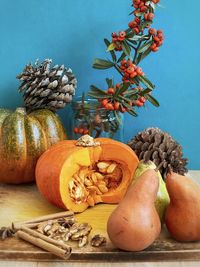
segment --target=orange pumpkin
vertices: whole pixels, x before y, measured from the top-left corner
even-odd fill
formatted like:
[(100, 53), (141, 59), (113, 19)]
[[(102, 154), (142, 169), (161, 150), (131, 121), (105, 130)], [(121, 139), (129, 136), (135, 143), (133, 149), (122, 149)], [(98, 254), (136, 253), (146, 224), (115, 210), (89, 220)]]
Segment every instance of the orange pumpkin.
[(66, 140), (58, 143), (46, 151), (39, 159), (36, 166), (36, 182), (40, 191), (49, 202), (61, 208), (72, 210), (75, 212), (81, 212), (89, 207), (101, 202), (108, 203), (118, 203), (124, 196), (131, 181), (134, 172), (139, 162), (139, 161), (135, 153), (126, 145), (120, 142), (107, 138), (102, 138), (94, 139), (94, 143), (91, 147), (88, 143), (82, 140), (89, 138), (90, 142), (93, 138), (86, 136), (82, 136), (81, 143), (74, 140)]

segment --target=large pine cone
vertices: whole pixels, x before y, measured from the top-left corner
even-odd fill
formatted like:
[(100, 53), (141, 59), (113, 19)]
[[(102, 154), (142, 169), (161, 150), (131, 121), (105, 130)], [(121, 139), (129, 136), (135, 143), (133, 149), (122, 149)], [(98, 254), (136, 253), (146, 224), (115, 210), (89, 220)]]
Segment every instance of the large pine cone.
[(164, 179), (166, 176), (170, 169), (171, 170), (182, 175), (184, 175), (187, 171), (186, 165), (189, 161), (187, 159), (183, 158), (183, 154), (181, 145), (176, 142), (168, 133), (162, 131), (158, 128), (149, 128), (141, 132), (131, 140), (127, 143), (135, 152), (140, 160), (144, 160), (144, 162), (148, 162), (150, 160), (154, 162), (159, 169)]
[(63, 66), (65, 65), (50, 67), (52, 60), (47, 59), (40, 64), (37, 60), (35, 65), (30, 64), (26, 65), (22, 73), (16, 77), (23, 82), (19, 88), (19, 92), (25, 91), (24, 92), (23, 96), (26, 107), (29, 111), (42, 108), (47, 108), (55, 112), (57, 109), (64, 108), (67, 103), (71, 102), (73, 96), (77, 85), (77, 80), (73, 74), (71, 69), (67, 69)]

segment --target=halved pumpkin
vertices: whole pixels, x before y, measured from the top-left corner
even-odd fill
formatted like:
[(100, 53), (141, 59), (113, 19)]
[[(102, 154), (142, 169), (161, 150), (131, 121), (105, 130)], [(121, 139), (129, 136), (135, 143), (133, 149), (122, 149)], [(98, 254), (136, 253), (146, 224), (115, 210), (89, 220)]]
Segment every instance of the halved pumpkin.
[(99, 145), (89, 146), (83, 146), (77, 145), (77, 141), (73, 140), (66, 140), (58, 143), (46, 151), (39, 159), (36, 166), (36, 182), (40, 191), (49, 202), (59, 207), (77, 212), (81, 212), (89, 207), (101, 202), (108, 203), (118, 203), (122, 199), (126, 192), (139, 161), (135, 153), (126, 145), (120, 142), (107, 138), (94, 139), (94, 143)]

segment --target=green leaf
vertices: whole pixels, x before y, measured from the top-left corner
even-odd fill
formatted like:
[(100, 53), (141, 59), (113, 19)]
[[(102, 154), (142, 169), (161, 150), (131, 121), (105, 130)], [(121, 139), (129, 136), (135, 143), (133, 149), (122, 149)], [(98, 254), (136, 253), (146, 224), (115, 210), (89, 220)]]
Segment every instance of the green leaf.
[[(115, 52), (112, 50), (110, 51), (109, 51), (114, 62), (116, 62), (117, 59), (116, 56)], [(108, 39), (104, 39), (104, 43), (106, 44), (107, 48), (111, 45), (111, 43)]]
[(136, 112), (132, 109), (131, 109), (127, 111), (129, 114), (135, 117), (137, 117), (138, 116)]
[[(105, 95), (99, 95), (99, 93), (92, 92), (88, 92), (87, 95), (92, 97), (95, 98), (100, 99), (104, 99), (105, 97)], [(109, 98), (108, 96), (107, 98)]]
[(155, 87), (156, 86), (152, 84), (150, 80), (149, 80), (144, 76), (139, 75), (138, 77), (137, 75), (137, 79), (150, 89), (153, 90)]
[(138, 55), (138, 56), (135, 61), (135, 64), (138, 65), (141, 60), (142, 60), (151, 53), (151, 49), (149, 48), (143, 53)]
[(144, 13), (142, 12), (138, 12), (134, 15), (137, 17), (139, 17), (143, 16)]
[(96, 58), (93, 63), (93, 68), (98, 69), (106, 69), (110, 68), (114, 66), (114, 63), (110, 61), (97, 58)]
[(126, 97), (130, 97), (136, 95), (138, 95), (138, 90), (131, 90), (127, 91), (124, 95)]
[(135, 83), (138, 87), (140, 82), (137, 75), (136, 77), (135, 77), (132, 79)]
[(152, 40), (150, 41), (148, 41), (143, 44), (138, 50), (137, 52), (140, 53), (142, 53), (149, 49), (153, 42)]
[(130, 41), (138, 41), (144, 37), (144, 35), (135, 35), (132, 37), (127, 39)]
[(151, 102), (154, 106), (159, 107), (160, 105), (158, 101), (152, 96), (150, 94), (146, 94), (146, 96), (145, 96), (149, 102)]
[(143, 95), (147, 94), (151, 92), (152, 92), (152, 90), (148, 88), (144, 90), (140, 93)]
[(91, 91), (97, 93), (101, 95), (107, 96), (107, 92), (105, 92), (105, 91), (100, 89), (93, 85), (90, 86)]
[(119, 124), (123, 123), (122, 122), (121, 115), (120, 117), (119, 111), (114, 110), (114, 114)]
[(120, 86), (115, 92), (114, 96), (116, 96), (120, 95), (128, 89), (130, 85), (130, 83), (122, 83), (124, 84)]
[(114, 85), (113, 79), (106, 78), (106, 81), (109, 88), (112, 88)]
[(126, 41), (123, 41), (122, 43), (122, 47), (123, 51), (126, 55), (127, 56), (129, 57), (131, 52), (131, 48)]
[(122, 54), (117, 61), (117, 63), (121, 62), (126, 56), (127, 55), (123, 52)]
[(107, 52), (111, 51), (115, 49), (115, 44), (114, 43), (110, 43), (110, 44), (107, 48)]

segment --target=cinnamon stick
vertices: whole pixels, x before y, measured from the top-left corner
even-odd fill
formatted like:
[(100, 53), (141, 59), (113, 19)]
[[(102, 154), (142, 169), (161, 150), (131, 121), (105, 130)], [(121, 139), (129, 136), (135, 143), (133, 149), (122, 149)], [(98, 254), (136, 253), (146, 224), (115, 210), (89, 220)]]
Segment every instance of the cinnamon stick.
[(66, 260), (67, 259), (70, 257), (71, 253), (71, 251), (67, 250), (63, 249), (45, 241), (42, 239), (38, 237), (35, 237), (21, 230), (20, 229), (17, 233), (17, 236), (22, 239), (47, 251), (52, 253), (53, 254)]
[(22, 225), (20, 230), (21, 230), (32, 236), (39, 238), (47, 242), (62, 248), (69, 252), (70, 254), (72, 249), (70, 246), (69, 246), (61, 242), (55, 240), (51, 238), (36, 231), (26, 227), (26, 226)]
[(64, 211), (66, 212), (61, 212), (47, 215), (35, 218), (28, 220), (17, 222), (13, 222), (12, 224), (12, 228), (16, 230), (19, 230), (20, 229), (22, 225), (26, 224), (30, 224), (39, 223), (45, 221), (67, 217), (73, 216), (75, 214), (71, 211)]
[[(24, 225), (29, 228), (34, 228), (36, 227), (44, 221), (39, 221), (41, 222), (29, 223), (13, 223), (15, 224), (15, 229), (17, 230), (22, 228), (20, 227)], [(70, 217), (65, 217), (65, 221), (66, 223), (71, 222), (74, 218), (74, 222), (75, 220), (74, 216), (68, 216)], [(52, 220), (52, 218), (50, 221), (53, 223), (57, 222), (59, 218), (55, 219)], [(49, 220), (45, 221), (48, 222)], [(18, 229), (16, 229), (17, 226)], [(61, 218), (63, 218), (62, 216)]]

